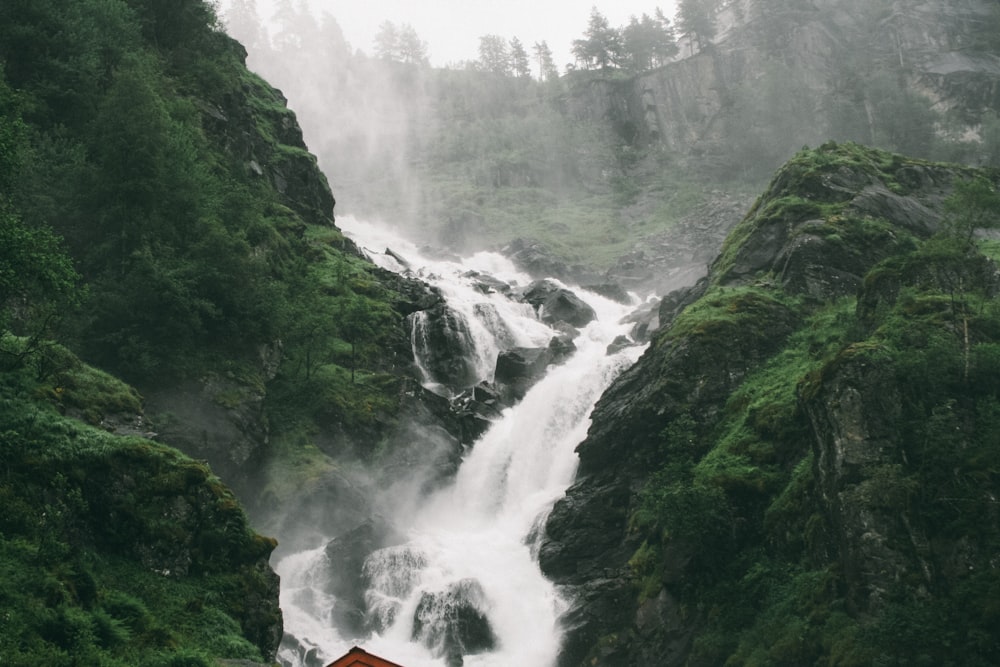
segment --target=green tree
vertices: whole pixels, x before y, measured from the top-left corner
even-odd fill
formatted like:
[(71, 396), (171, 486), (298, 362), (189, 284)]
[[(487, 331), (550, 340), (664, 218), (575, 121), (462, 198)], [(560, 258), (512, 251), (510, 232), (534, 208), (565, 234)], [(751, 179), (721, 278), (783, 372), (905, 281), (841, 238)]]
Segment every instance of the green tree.
[(544, 81), (549, 81), (558, 79), (559, 73), (554, 61), (552, 52), (546, 41), (534, 43), (533, 51), (538, 64), (539, 80)]
[(403, 24), (399, 33), (399, 57), (402, 62), (415, 65), (426, 65), (428, 61), (428, 54), (427, 45), (419, 36), (415, 29), (409, 24)]
[(572, 50), (577, 62), (588, 68), (606, 69), (619, 66), (622, 58), (622, 40), (620, 31), (612, 27), (606, 17), (599, 12), (597, 8), (593, 7), (591, 13), (587, 30), (583, 39), (574, 40)]
[(716, 24), (715, 15), (718, 0), (680, 0), (678, 4), (677, 15), (678, 26), (682, 33), (689, 35), (699, 50), (710, 44), (716, 33)]
[(659, 7), (657, 7), (655, 13), (655, 20), (657, 29), (656, 38), (653, 45), (653, 55), (654, 61), (657, 66), (661, 66), (667, 63), (678, 54), (679, 50), (676, 41), (676, 36), (674, 27)]
[(77, 275), (58, 238), (47, 229), (30, 227), (23, 222), (11, 200), (27, 150), (27, 129), (17, 109), (18, 102), (7, 84), (0, 66), (0, 336), (12, 327), (29, 336), (29, 344), (17, 355), (19, 359), (34, 349), (43, 336), (48, 335), (52, 322), (77, 300)]
[(1000, 228), (1000, 196), (995, 185), (982, 176), (976, 176), (970, 179), (960, 179), (955, 182), (953, 192), (945, 202), (945, 230), (953, 237), (966, 246), (971, 245), (976, 230)]
[(635, 71), (644, 71), (663, 64), (676, 54), (677, 50), (672, 26), (659, 9), (656, 19), (644, 13), (641, 18), (631, 17), (630, 23), (621, 30), (624, 57), (626, 66)]
[(393, 22), (389, 21), (384, 21), (380, 25), (374, 39), (374, 45), (375, 53), (377, 57), (384, 60), (395, 61), (400, 59), (400, 37), (399, 30)]
[(520, 40), (516, 36), (509, 41), (509, 49), (511, 68), (515, 77), (528, 78), (531, 74), (530, 62), (528, 54)]
[(495, 74), (506, 76), (512, 72), (511, 56), (508, 50), (508, 43), (503, 37), (493, 34), (489, 34), (480, 37), (479, 44), (479, 54), (478, 65), (481, 70)]

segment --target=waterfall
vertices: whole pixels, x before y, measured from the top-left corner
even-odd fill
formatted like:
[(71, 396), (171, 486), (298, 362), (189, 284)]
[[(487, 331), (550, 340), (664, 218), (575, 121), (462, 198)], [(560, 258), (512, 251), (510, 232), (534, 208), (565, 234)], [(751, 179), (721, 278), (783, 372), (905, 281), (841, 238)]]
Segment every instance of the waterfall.
[[(278, 658), (295, 667), (303, 664), (302, 646), (318, 653), (315, 664), (325, 664), (357, 645), (407, 667), (555, 665), (561, 635), (558, 618), (568, 605), (553, 584), (541, 576), (533, 544), (549, 510), (573, 480), (577, 462), (575, 448), (585, 437), (592, 407), (617, 374), (635, 362), (642, 350), (635, 345), (609, 355), (607, 346), (630, 329), (620, 322), (631, 308), (581, 290), (574, 290), (598, 315), (573, 341), (577, 349), (566, 361), (550, 367), (519, 403), (506, 409), (466, 454), (452, 483), (410, 507), (405, 520), (394, 527), (404, 533), (402, 543), (370, 553), (364, 563), (366, 633), (360, 637), (338, 635), (330, 615), (337, 603), (323, 582), (336, 567), (326, 546), (285, 557), (275, 566), (282, 578), (282, 604), (287, 637)], [(533, 309), (490, 285), (524, 285), (531, 281), (501, 256), (483, 252), (469, 258), (437, 261), (423, 257), (419, 249), (391, 234), (347, 218), (339, 225), (385, 269), (411, 272), (439, 289), (473, 347), (467, 352), (477, 380), (491, 380), (498, 354), (513, 348), (545, 347), (558, 332), (539, 321)], [(425, 333), (413, 322), (415, 354), (420, 363)], [(426, 365), (422, 364), (428, 386), (438, 382)]]

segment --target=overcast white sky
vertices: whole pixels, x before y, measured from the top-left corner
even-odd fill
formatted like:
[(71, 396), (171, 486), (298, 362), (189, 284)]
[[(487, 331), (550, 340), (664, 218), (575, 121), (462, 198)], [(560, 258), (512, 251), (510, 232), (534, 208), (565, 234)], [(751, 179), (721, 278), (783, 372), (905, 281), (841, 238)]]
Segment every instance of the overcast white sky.
[[(439, 66), (477, 58), (480, 35), (496, 34), (508, 39), (517, 36), (529, 51), (534, 42), (547, 41), (561, 70), (572, 60), (570, 53), (572, 41), (584, 35), (592, 8), (596, 7), (616, 27), (624, 26), (632, 15), (653, 14), (659, 6), (672, 21), (675, 14), (675, 0), (432, 0), (428, 1), (384, 0), (307, 0), (318, 17), (324, 9), (336, 18), (351, 46), (371, 54), (373, 39), (379, 25), (387, 19), (397, 24), (409, 23), (428, 45), (432, 64)], [(257, 0), (259, 14), (266, 22), (273, 14), (273, 0)], [(221, 0), (223, 11), (229, 5), (228, 0)]]

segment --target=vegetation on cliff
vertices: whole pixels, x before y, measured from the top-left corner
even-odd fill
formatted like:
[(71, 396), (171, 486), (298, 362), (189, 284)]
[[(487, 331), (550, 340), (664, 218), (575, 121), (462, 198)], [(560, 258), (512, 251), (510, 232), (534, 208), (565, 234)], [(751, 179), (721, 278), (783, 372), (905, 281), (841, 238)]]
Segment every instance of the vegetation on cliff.
[[(996, 165), (998, 145), (996, 37), (1000, 11), (991, 2), (906, 4), (893, 0), (844, 0), (821, 2), (693, 0), (679, 4), (683, 49), (673, 58), (667, 17), (638, 17), (634, 24), (615, 30), (596, 10), (579, 43), (580, 68), (534, 78), (515, 73), (502, 38), (487, 34), (480, 56), (441, 70), (390, 55), (371, 59), (346, 42), (334, 16), (313, 17), (304, 7), (283, 12), (272, 40), (244, 1), (234, 4), (229, 29), (248, 45), (252, 65), (284, 89), (297, 109), (311, 145), (338, 190), (344, 212), (409, 225), (413, 234), (458, 250), (500, 247), (521, 236), (539, 240), (565, 264), (601, 273), (637, 247), (649, 255), (690, 242), (689, 233), (677, 234), (678, 224), (695, 214), (708, 226), (699, 205), (717, 200), (720, 190), (750, 202), (777, 168), (804, 145), (816, 146), (829, 139), (858, 142), (921, 158)], [(743, 212), (742, 208), (710, 231), (699, 229), (702, 244), (715, 246)], [(621, 51), (629, 36), (644, 36), (638, 42), (660, 45), (651, 70), (631, 63), (651, 60), (647, 47)], [(701, 270), (711, 258), (682, 253), (671, 262), (687, 261)]]
[[(196, 446), (207, 430), (196, 418), (204, 405), (255, 432), (238, 435), (261, 446), (252, 458), (259, 471), (274, 457), (323, 462), (311, 441), (322, 425), (368, 430), (355, 455), (375, 457), (380, 425), (391, 422), (399, 400), (399, 372), (407, 363), (401, 283), (386, 281), (333, 226), (333, 198), (282, 95), (244, 67), (244, 49), (220, 30), (211, 3), (194, 0), (168, 4), (143, 0), (86, 0), (71, 3), (14, 1), (0, 5), (0, 489), (5, 508), (0, 533), (3, 607), (0, 654), (12, 664), (207, 664), (213, 658), (271, 659), (282, 634), (276, 581), (266, 562), (275, 543), (251, 532), (238, 502), (204, 464), (140, 437), (191, 432)], [(194, 398), (195, 408), (142, 416), (143, 397), (105, 371), (138, 385), (147, 399), (175, 391)], [(282, 473), (301, 479), (313, 472), (286, 465)], [(227, 469), (227, 484), (248, 483)]]
[[(554, 542), (543, 549), (543, 565), (560, 580), (577, 584), (587, 602), (575, 616), (564, 664), (774, 665), (993, 664), (997, 651), (995, 595), (1000, 585), (997, 441), (1000, 310), (997, 306), (998, 270), (970, 229), (1000, 225), (999, 173), (908, 159), (859, 146), (830, 144), (798, 155), (785, 167), (732, 235), (706, 281), (655, 338), (648, 354), (611, 389), (595, 410), (593, 429), (581, 448), (581, 479), (549, 520)], [(601, 591), (562, 569), (560, 544), (584, 537), (571, 507), (599, 502), (612, 493), (625, 493), (627, 512), (603, 527), (618, 537), (578, 567), (620, 572), (619, 584)], [(611, 593), (632, 599), (632, 607), (606, 621), (585, 613)]]
[[(121, 382), (82, 363), (64, 348), (47, 343), (45, 354), (52, 364), (46, 368), (24, 365), (0, 374), (0, 500), (4, 508), (0, 522), (0, 595), (5, 611), (0, 621), (0, 655), (10, 665), (212, 665), (216, 657), (262, 660), (272, 658), (281, 635), (281, 616), (277, 604), (277, 578), (269, 569), (268, 558), (276, 543), (253, 532), (235, 497), (204, 464), (137, 435), (115, 435), (108, 430), (141, 433), (145, 428), (137, 392)], [(7, 351), (25, 346), (29, 341), (6, 335), (2, 341)]]

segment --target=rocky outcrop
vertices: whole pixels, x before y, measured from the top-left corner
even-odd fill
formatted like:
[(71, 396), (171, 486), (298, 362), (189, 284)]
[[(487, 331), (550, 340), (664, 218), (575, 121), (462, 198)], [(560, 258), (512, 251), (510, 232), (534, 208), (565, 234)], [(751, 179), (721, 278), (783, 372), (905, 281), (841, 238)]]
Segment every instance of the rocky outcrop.
[(486, 597), (480, 583), (473, 579), (465, 579), (451, 585), (447, 590), (440, 592), (426, 592), (421, 596), (414, 614), (412, 638), (423, 643), (445, 659), (448, 667), (461, 667), (464, 663), (464, 656), (488, 651), (496, 646), (496, 638), (485, 612)]
[[(983, 330), (962, 342), (961, 326), (971, 327), (966, 310), (948, 315), (957, 284), (990, 299), (999, 285), (992, 263), (969, 250), (952, 256), (923, 243), (940, 228), (944, 202), (956, 177), (970, 175), (958, 167), (915, 162), (854, 146), (828, 145), (798, 156), (776, 176), (769, 189), (731, 234), (705, 280), (663, 298), (657, 315), (661, 326), (642, 358), (614, 382), (595, 407), (588, 436), (579, 446), (578, 478), (550, 513), (538, 557), (543, 571), (572, 597), (559, 665), (625, 665), (744, 664), (753, 645), (777, 662), (785, 637), (758, 639), (769, 621), (783, 628), (795, 622), (777, 607), (797, 599), (798, 613), (827, 615), (840, 608), (862, 637), (889, 636), (900, 615), (917, 608), (962, 609), (972, 576), (994, 585), (999, 576), (987, 553), (1000, 528), (992, 511), (954, 508), (938, 514), (939, 500), (927, 498), (962, 483), (973, 498), (996, 497), (995, 479), (957, 482), (977, 432), (976, 401), (993, 402), (961, 383), (963, 361), (975, 357), (976, 335), (988, 346), (994, 337)], [(789, 664), (803, 664), (828, 654), (829, 629), (817, 621)], [(787, 595), (789, 573), (829, 581), (811, 602)], [(874, 646), (857, 639), (858, 655), (916, 655), (912, 642)], [(838, 326), (824, 330), (814, 317), (841, 311)], [(950, 529), (924, 518), (924, 512), (949, 517)], [(777, 562), (780, 576), (754, 579)], [(961, 650), (976, 656), (980, 649), (962, 638)], [(857, 310), (834, 305), (857, 296)], [(978, 516), (975, 529), (961, 514), (967, 510)], [(739, 603), (752, 589), (760, 601)], [(938, 464), (952, 472), (927, 474)], [(926, 352), (925, 345), (940, 345), (942, 352)], [(729, 616), (727, 604), (742, 610)]]
[(564, 323), (581, 329), (596, 318), (596, 314), (592, 308), (570, 290), (546, 279), (533, 282), (522, 291), (520, 299), (535, 308), (540, 320), (553, 326)]

